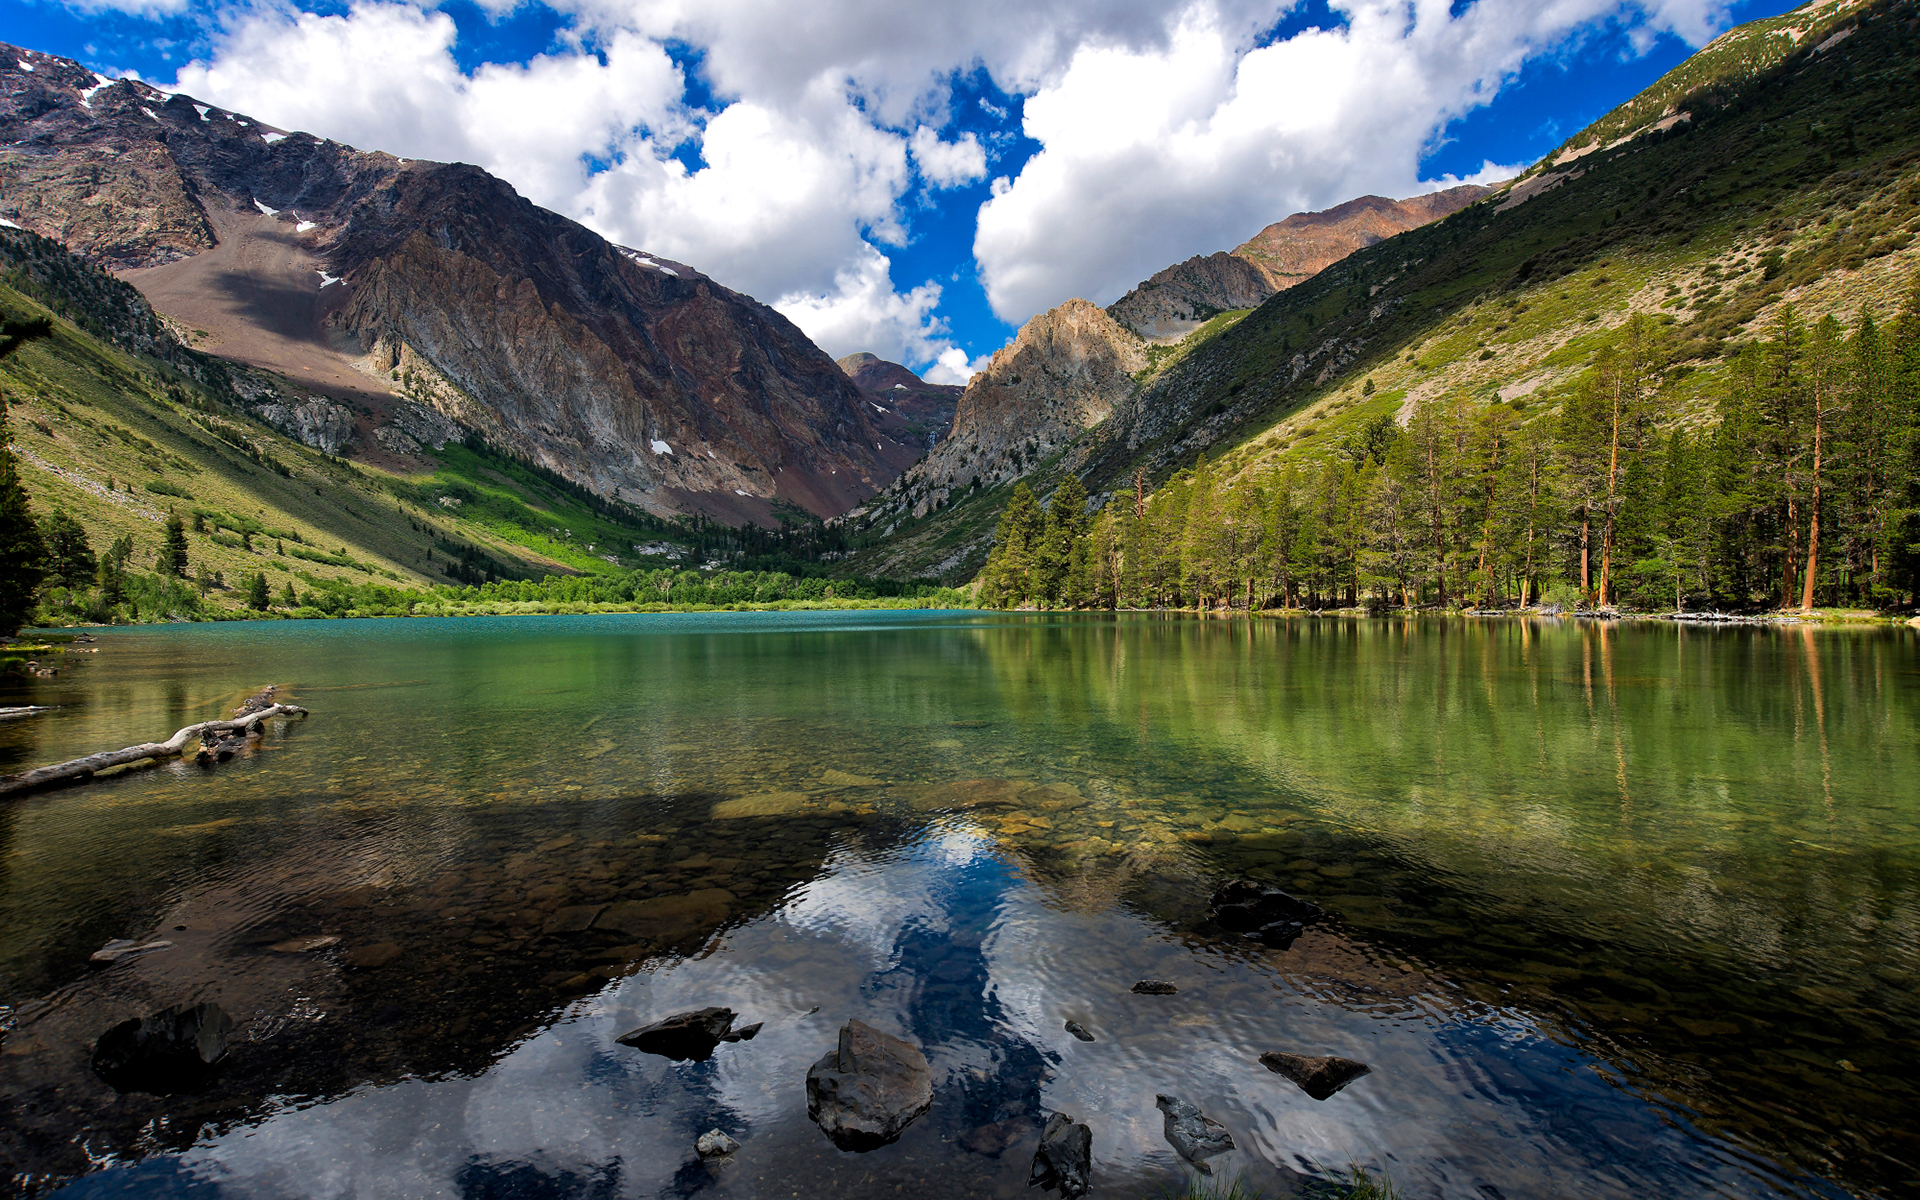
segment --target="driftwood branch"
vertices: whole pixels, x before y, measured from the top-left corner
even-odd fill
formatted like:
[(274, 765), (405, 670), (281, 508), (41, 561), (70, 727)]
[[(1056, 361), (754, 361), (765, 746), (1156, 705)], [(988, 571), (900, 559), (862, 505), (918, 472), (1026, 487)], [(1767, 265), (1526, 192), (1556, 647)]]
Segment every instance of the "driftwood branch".
[(307, 716), (309, 711), (297, 705), (270, 702), (271, 687), (247, 702), (233, 719), (202, 722), (180, 729), (164, 742), (153, 742), (96, 754), (0, 778), (0, 796), (68, 780), (89, 778), (99, 771), (151, 759), (157, 760), (181, 756), (192, 746), (204, 760), (231, 758), (232, 749), (223, 744), (231, 738), (235, 747), (243, 745), (246, 738), (259, 735), (261, 723), (274, 716)]

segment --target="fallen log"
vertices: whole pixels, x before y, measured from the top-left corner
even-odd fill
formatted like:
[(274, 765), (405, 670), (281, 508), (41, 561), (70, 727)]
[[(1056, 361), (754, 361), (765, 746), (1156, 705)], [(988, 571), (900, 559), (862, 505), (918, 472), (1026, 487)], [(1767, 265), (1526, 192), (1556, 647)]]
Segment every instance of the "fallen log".
[(259, 735), (261, 722), (276, 716), (308, 716), (308, 710), (293, 704), (268, 702), (271, 687), (242, 706), (234, 719), (201, 722), (179, 730), (164, 742), (153, 742), (96, 754), (0, 778), (0, 796), (64, 781), (89, 778), (99, 771), (151, 759), (157, 760), (177, 757), (187, 752), (190, 745), (201, 743), (195, 752), (204, 760), (215, 759), (223, 761), (233, 754), (232, 742)]

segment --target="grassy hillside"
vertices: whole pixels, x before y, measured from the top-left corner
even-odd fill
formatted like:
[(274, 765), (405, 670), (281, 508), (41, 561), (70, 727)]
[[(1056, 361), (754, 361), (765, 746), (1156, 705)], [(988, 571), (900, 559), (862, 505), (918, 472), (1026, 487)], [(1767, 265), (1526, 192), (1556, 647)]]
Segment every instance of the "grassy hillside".
[[(1920, 11), (1905, 3), (1817, 5), (1731, 33), (1569, 142), (1569, 148), (1606, 147), (1544, 164), (1508, 189), (1445, 220), (1374, 245), (1239, 319), (1202, 330), (1156, 365), (1124, 410), (1029, 478), (1043, 497), (1072, 469), (1095, 496), (1130, 491), (1138, 471), (1152, 488), (1206, 455), (1222, 460), (1227, 477), (1294, 464), (1308, 470), (1387, 415), (1404, 425), (1419, 400), (1458, 396), (1475, 405), (1509, 404), (1525, 424), (1556, 416), (1580, 373), (1634, 312), (1652, 314), (1668, 329), (1656, 403), (1666, 425), (1704, 422), (1727, 383), (1727, 355), (1790, 303), (1809, 321), (1827, 313), (1850, 317), (1864, 304), (1885, 319), (1920, 262), (1920, 107)], [(871, 532), (850, 569), (968, 577), (983, 563), (1004, 495), (976, 496), (922, 520)], [(1691, 115), (1662, 127), (1669, 107)]]
[[(189, 585), (210, 615), (243, 610), (243, 581), (264, 572), (276, 597), (291, 582), (298, 596), (318, 587), (375, 583), (407, 588), (578, 573), (621, 574), (637, 566), (699, 560), (739, 540), (727, 530), (661, 522), (616, 508), (551, 475), (473, 445), (448, 444), (430, 473), (408, 476), (378, 471), (319, 453), (252, 419), (227, 384), (227, 365), (185, 349), (166, 335), (129, 286), (63, 253), (57, 261), (43, 253), (31, 272), (17, 262), (0, 279), (0, 323), (49, 322), (51, 333), (0, 361), (0, 386), (9, 401), (12, 442), (36, 511), (44, 518), (57, 508), (78, 521), (96, 554), (130, 538), (127, 568), (137, 576), (153, 573), (169, 513), (189, 524)], [(179, 591), (162, 606), (178, 610)]]

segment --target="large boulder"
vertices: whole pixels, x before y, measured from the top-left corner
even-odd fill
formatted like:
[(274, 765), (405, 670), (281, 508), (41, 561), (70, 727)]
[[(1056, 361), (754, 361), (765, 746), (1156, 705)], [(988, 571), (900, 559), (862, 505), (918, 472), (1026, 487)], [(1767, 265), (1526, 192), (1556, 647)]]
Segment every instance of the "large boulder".
[(706, 1061), (721, 1041), (736, 1042), (751, 1039), (760, 1031), (760, 1023), (734, 1030), (733, 1025), (736, 1015), (730, 1008), (709, 1007), (701, 1010), (677, 1014), (622, 1035), (615, 1040), (621, 1044), (679, 1061)]
[(1074, 1122), (1067, 1114), (1055, 1113), (1049, 1117), (1032, 1163), (1028, 1185), (1058, 1191), (1065, 1200), (1075, 1200), (1089, 1192), (1091, 1176), (1091, 1132), (1087, 1124)]
[(932, 1104), (931, 1070), (923, 1053), (912, 1045), (853, 1018), (840, 1030), (837, 1048), (816, 1062), (807, 1074), (808, 1114), (841, 1150), (865, 1152), (893, 1141)]
[(1336, 1056), (1305, 1056), (1270, 1050), (1260, 1056), (1260, 1062), (1270, 1070), (1291, 1080), (1314, 1099), (1324, 1101), (1352, 1081), (1370, 1072), (1371, 1068), (1364, 1063)]
[(141, 1018), (132, 1018), (110, 1028), (97, 1041), (92, 1058), (93, 1071), (120, 1092), (137, 1091), (165, 1095), (202, 1090), (209, 1084), (223, 1055), (234, 1021), (216, 1004), (202, 1003), (191, 1006), (176, 1005)]
[(1210, 1175), (1212, 1171), (1207, 1159), (1235, 1148), (1235, 1143), (1225, 1127), (1202, 1114), (1190, 1101), (1158, 1093), (1155, 1105), (1164, 1113), (1164, 1135), (1175, 1150), (1202, 1174)]

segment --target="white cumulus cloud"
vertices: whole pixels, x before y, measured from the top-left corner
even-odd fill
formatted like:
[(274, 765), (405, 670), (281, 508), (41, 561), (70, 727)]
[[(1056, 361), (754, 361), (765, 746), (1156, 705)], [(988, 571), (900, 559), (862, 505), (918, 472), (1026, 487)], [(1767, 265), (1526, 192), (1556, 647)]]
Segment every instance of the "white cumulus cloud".
[[(273, 124), (411, 157), (472, 162), (616, 241), (688, 262), (727, 285), (775, 303), (835, 355), (866, 348), (956, 380), (975, 368), (940, 318), (938, 283), (896, 278), (885, 253), (911, 240), (913, 214), (943, 191), (988, 178), (999, 141), (955, 122), (957, 109), (974, 125), (989, 103), (955, 105), (955, 80), (980, 72), (1024, 103), (1024, 133), (1042, 148), (1026, 162), (1007, 162), (978, 218), (972, 253), (996, 313), (1015, 323), (1074, 294), (1106, 301), (1167, 263), (1231, 245), (1291, 211), (1327, 206), (1368, 191), (1404, 196), (1447, 181), (1420, 179), (1419, 162), (1449, 121), (1491, 98), (1527, 57), (1555, 51), (1604, 22), (1703, 41), (1727, 22), (1724, 0), (1477, 0), (1454, 14), (1450, 0), (1333, 0), (1341, 26), (1266, 41), (1295, 0), (822, 0), (555, 0), (571, 21), (546, 51), (526, 62), (459, 68), (454, 21), (427, 0), (359, 0), (345, 9), (314, 14), (276, 3), (221, 10), (208, 31), (208, 56), (182, 69), (172, 87)], [(69, 0), (156, 13), (185, 0)], [(517, 0), (482, 0), (491, 13), (511, 12)], [(698, 62), (692, 81), (675, 59)]]

